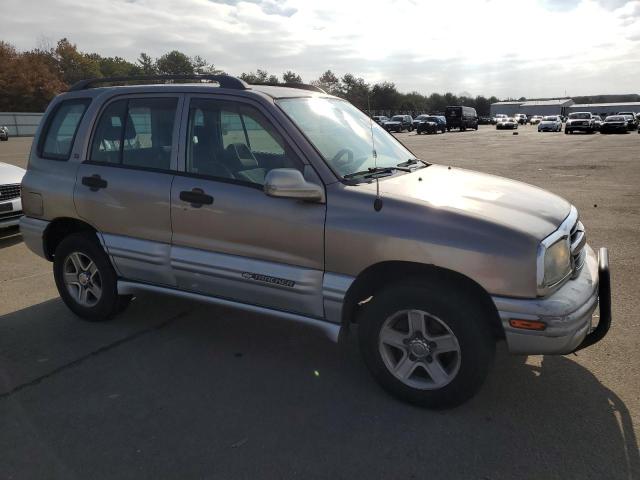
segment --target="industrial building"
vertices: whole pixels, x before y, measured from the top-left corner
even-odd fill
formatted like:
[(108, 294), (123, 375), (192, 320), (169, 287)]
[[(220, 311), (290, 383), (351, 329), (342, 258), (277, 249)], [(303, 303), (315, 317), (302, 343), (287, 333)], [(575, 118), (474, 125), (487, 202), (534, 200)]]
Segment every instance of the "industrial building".
[(576, 112), (590, 112), (594, 114), (600, 115), (603, 119), (607, 116), (616, 114), (619, 112), (633, 112), (636, 114), (640, 114), (640, 102), (623, 102), (619, 103), (605, 103), (583, 104), (574, 104), (569, 109), (569, 113)]
[(542, 100), (518, 101), (511, 101), (499, 102), (491, 104), (490, 111), (492, 117), (498, 114), (505, 114), (511, 117), (517, 113), (522, 113), (529, 117), (535, 115), (564, 115), (568, 114), (568, 110), (575, 102), (569, 98), (562, 99)]
[(497, 114), (503, 114), (512, 117), (517, 113), (520, 113), (520, 106), (525, 102), (519, 101), (503, 101), (499, 102), (490, 104), (490, 116), (493, 117)]

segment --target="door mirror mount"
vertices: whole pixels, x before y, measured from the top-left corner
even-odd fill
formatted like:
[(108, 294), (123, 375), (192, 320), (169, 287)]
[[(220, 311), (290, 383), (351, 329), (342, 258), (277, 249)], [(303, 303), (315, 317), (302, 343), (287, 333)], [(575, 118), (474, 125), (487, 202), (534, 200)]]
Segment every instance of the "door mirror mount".
[(269, 171), (265, 178), (264, 191), (268, 196), (284, 198), (289, 198), (312, 202), (323, 203), (325, 198), (323, 187), (314, 183), (307, 181), (299, 170), (287, 168), (280, 168)]

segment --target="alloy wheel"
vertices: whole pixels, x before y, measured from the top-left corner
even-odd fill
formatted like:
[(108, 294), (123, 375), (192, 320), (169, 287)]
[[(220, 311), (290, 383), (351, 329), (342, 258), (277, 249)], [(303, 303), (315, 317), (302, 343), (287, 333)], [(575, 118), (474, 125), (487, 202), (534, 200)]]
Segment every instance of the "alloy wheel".
[(92, 307), (98, 303), (102, 295), (102, 278), (98, 269), (95, 263), (90, 257), (83, 253), (79, 252), (72, 252), (66, 258), (63, 264), (63, 280), (68, 292), (75, 301), (82, 306), (87, 307)]
[(461, 350), (456, 336), (442, 320), (422, 310), (404, 310), (395, 313), (385, 320), (379, 334), (379, 352), (386, 367), (392, 375), (406, 385), (420, 390), (433, 390), (442, 388), (451, 382), (459, 371), (461, 359)]

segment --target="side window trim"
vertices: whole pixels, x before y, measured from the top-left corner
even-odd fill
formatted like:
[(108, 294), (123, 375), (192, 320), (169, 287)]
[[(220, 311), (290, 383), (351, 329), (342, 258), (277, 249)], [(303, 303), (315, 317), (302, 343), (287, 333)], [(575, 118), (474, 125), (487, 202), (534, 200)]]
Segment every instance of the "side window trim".
[[(60, 161), (68, 161), (72, 153), (78, 131), (87, 112), (91, 104), (93, 99), (89, 97), (82, 97), (80, 98), (73, 98), (60, 101), (47, 116), (46, 121), (41, 133), (37, 146), (38, 157), (49, 160)], [(63, 105), (73, 104), (72, 103), (86, 104), (83, 112), (76, 126), (71, 142), (68, 154), (66, 156), (62, 155), (58, 156), (46, 155), (44, 151), (44, 146), (52, 124), (56, 116)]]
[[(113, 96), (103, 103), (94, 117), (88, 142), (85, 148), (84, 158), (81, 163), (105, 166), (135, 170), (140, 170), (174, 174), (179, 171), (180, 164), (182, 130), (185, 101), (185, 94), (179, 93), (159, 93), (128, 94)], [(122, 163), (123, 147), (120, 148), (119, 159), (119, 164), (96, 161), (91, 161), (91, 151), (99, 123), (105, 110), (113, 103), (122, 100), (127, 101), (125, 112), (125, 124), (128, 116), (129, 101), (137, 99), (152, 99), (154, 98), (173, 98), (177, 99), (172, 136), (172, 148), (169, 169), (151, 168), (132, 165), (125, 165)], [(123, 138), (126, 133), (124, 124), (121, 135), (121, 146), (123, 143)]]

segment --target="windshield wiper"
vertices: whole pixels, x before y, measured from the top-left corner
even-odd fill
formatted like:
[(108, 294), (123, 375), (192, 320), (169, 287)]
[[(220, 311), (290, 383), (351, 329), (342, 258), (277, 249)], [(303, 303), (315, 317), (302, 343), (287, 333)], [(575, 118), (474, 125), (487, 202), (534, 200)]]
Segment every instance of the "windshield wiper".
[(394, 171), (398, 171), (411, 172), (410, 168), (400, 166), (395, 167), (370, 167), (366, 170), (365, 170), (344, 175), (343, 178), (350, 179), (355, 177), (372, 178), (378, 176), (387, 175), (391, 175)]
[(417, 164), (419, 162), (423, 163), (426, 167), (432, 165), (423, 160), (419, 160), (415, 158), (411, 158), (413, 159), (408, 159), (407, 161), (397, 164), (397, 167), (406, 167)]

